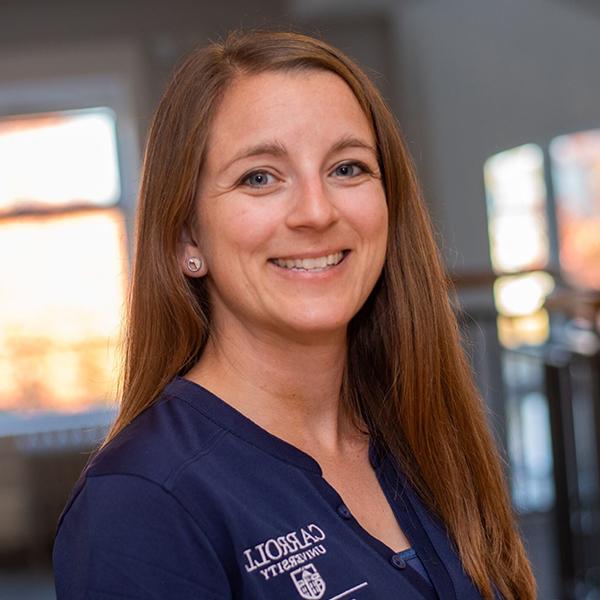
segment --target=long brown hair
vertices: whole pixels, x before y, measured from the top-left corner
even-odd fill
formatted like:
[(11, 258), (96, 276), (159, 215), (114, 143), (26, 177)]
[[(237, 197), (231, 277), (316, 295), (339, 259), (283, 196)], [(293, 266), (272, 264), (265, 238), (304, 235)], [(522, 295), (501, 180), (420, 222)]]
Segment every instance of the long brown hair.
[(127, 320), (120, 412), (105, 441), (105, 445), (152, 403), (172, 377), (186, 373), (199, 359), (209, 334), (210, 306), (202, 279), (186, 279), (178, 262), (177, 245), (183, 229), (194, 217), (197, 180), (203, 165), (211, 120), (222, 97), (235, 77), (267, 71), (322, 69), (338, 74), (350, 86), (371, 124), (376, 137), (389, 213), (389, 231), (386, 264), (371, 296), (349, 326), (347, 363), (341, 398), (369, 428), (371, 435), (393, 454), (423, 500), (445, 523), (467, 572), (486, 598), (493, 598), (493, 585), (508, 600), (535, 599), (535, 583), (513, 516), (499, 456), (487, 425), (486, 416), (461, 345), (456, 318), (449, 303), (449, 288), (413, 168), (394, 119), (378, 91), (363, 72), (340, 51), (319, 40), (292, 33), (242, 32), (229, 35), (225, 41), (191, 53), (174, 75), (160, 103), (149, 133), (138, 210), (136, 250)]

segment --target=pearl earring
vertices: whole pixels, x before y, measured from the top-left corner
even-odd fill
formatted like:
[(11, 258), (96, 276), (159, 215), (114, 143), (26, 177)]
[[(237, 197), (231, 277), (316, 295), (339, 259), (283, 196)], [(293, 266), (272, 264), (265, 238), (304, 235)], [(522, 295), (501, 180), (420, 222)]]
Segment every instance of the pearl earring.
[(193, 257), (188, 259), (187, 260), (187, 267), (189, 271), (194, 272), (198, 272), (203, 266), (203, 260), (199, 257)]

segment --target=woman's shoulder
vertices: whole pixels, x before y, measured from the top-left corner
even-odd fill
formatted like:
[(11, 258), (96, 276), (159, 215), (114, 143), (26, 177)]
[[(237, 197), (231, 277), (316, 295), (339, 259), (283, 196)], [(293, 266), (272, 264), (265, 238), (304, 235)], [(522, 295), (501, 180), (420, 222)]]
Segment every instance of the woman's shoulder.
[(218, 452), (213, 453), (219, 442), (229, 432), (209, 417), (199, 404), (203, 401), (201, 395), (191, 398), (186, 396), (184, 387), (176, 385), (171, 382), (163, 391), (152, 405), (139, 415), (115, 437), (92, 456), (72, 490), (59, 521), (59, 527), (85, 489), (87, 496), (96, 496), (103, 493), (120, 500), (130, 492), (144, 494), (144, 490), (152, 488), (168, 502), (172, 501), (166, 497), (172, 495), (172, 488), (188, 466), (193, 465), (197, 477), (201, 479), (205, 472), (207, 480), (206, 485), (210, 486), (210, 478), (215, 469), (210, 467), (204, 469), (202, 464), (221, 460)]
[(199, 457), (210, 455), (210, 449), (226, 431), (206, 417), (185, 399), (171, 393), (167, 388), (156, 401), (96, 454), (81, 475), (59, 520), (53, 554), (57, 598), (175, 597), (180, 598), (198, 597), (219, 600), (231, 597), (227, 576), (213, 543), (207, 536), (201, 512), (193, 512), (170, 485), (185, 467), (194, 461), (204, 473)]
[(141, 477), (164, 485), (183, 465), (199, 456), (209, 454), (210, 450), (227, 431), (220, 424), (209, 418), (201, 405), (202, 397), (191, 398), (185, 394), (185, 389), (174, 380), (163, 391), (152, 405), (138, 416), (114, 438), (93, 456), (82, 475), (86, 477), (114, 475), (131, 475)]
[[(213, 452), (228, 432), (196, 406), (203, 397), (197, 396), (191, 400), (182, 393), (180, 387), (169, 384), (155, 402), (93, 456), (76, 483), (59, 520), (58, 529), (62, 531), (65, 521), (97, 520), (102, 518), (102, 507), (109, 507), (113, 515), (123, 510), (126, 515), (133, 505), (140, 512), (145, 510), (154, 515), (179, 513), (183, 516), (188, 510), (176, 487), (182, 475), (193, 469), (197, 492), (210, 489), (214, 481), (214, 473), (224, 460), (219, 451)], [(100, 525), (97, 530), (106, 528)]]

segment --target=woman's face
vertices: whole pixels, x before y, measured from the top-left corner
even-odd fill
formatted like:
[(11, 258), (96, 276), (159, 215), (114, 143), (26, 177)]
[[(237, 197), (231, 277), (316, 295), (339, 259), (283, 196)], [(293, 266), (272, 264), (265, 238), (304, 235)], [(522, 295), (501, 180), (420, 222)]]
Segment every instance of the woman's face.
[(295, 337), (344, 332), (349, 322), (365, 302), (381, 272), (386, 252), (388, 213), (376, 155), (375, 140), (367, 120), (350, 88), (338, 75), (316, 70), (287, 73), (275, 72), (239, 77), (227, 91), (212, 123), (197, 201), (197, 227), (192, 236), (197, 242), (186, 245), (186, 257), (201, 255), (206, 265), (212, 317), (216, 332), (225, 332), (233, 325), (253, 331)]

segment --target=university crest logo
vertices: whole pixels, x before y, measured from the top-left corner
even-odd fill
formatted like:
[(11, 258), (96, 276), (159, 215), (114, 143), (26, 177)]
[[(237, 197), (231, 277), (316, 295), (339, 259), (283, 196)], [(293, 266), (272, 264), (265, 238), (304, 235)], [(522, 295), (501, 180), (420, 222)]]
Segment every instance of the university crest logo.
[(319, 600), (324, 594), (326, 587), (325, 583), (314, 564), (310, 563), (299, 568), (291, 572), (290, 575), (295, 585), (298, 592), (303, 599), (310, 600)]

